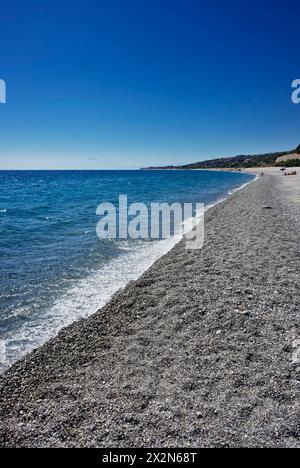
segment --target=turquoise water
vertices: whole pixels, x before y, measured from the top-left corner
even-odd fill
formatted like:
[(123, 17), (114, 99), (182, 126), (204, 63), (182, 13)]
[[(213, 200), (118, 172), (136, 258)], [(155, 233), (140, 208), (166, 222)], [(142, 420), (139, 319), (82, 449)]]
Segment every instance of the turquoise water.
[(63, 327), (74, 321), (92, 314), (106, 303), (114, 292), (142, 274), (154, 261), (169, 250), (175, 243), (174, 239), (160, 241), (132, 240), (100, 240), (96, 234), (96, 226), (99, 218), (96, 214), (96, 208), (102, 202), (118, 203), (119, 194), (128, 194), (128, 203), (137, 202), (149, 203), (154, 202), (180, 203), (201, 202), (210, 205), (227, 196), (229, 192), (252, 180), (251, 176), (237, 173), (194, 171), (42, 171), (2, 171), (0, 177), (0, 338), (6, 346), (6, 362), (0, 365), (0, 370), (7, 366), (54, 335)]

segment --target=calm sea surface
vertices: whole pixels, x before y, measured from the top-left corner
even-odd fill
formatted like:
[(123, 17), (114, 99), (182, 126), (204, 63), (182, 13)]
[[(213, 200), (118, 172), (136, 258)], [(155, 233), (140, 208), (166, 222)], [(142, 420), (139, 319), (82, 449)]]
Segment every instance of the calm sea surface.
[(96, 234), (96, 226), (99, 218), (96, 214), (96, 208), (102, 202), (118, 203), (119, 194), (128, 194), (128, 203), (137, 202), (161, 202), (174, 203), (200, 202), (210, 205), (227, 196), (229, 192), (250, 181), (252, 177), (244, 174), (219, 172), (193, 171), (30, 171), (0, 171), (0, 344), (6, 346), (6, 362), (0, 363), (0, 372), (29, 351), (40, 345), (53, 336), (63, 327), (79, 319), (92, 314), (104, 305), (117, 290), (138, 277), (158, 258), (169, 250), (175, 243), (174, 239), (160, 241), (128, 240), (99, 240)]

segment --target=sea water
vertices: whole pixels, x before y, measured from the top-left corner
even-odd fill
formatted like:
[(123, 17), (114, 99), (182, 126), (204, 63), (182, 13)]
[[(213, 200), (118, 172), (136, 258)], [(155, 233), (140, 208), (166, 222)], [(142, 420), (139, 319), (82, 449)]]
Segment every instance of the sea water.
[(139, 202), (146, 203), (205, 203), (207, 207), (226, 197), (240, 186), (252, 180), (252, 176), (241, 173), (202, 171), (0, 171), (0, 343), (1, 347), (0, 372), (27, 353), (57, 334), (59, 330), (75, 321), (93, 314), (107, 303), (113, 294), (132, 280), (136, 279), (160, 257), (166, 253), (174, 246), (178, 239), (174, 238), (165, 240), (99, 239), (96, 234), (96, 228), (99, 218), (96, 214), (97, 206), (103, 202), (110, 202), (117, 206), (120, 193), (128, 196), (128, 203)]

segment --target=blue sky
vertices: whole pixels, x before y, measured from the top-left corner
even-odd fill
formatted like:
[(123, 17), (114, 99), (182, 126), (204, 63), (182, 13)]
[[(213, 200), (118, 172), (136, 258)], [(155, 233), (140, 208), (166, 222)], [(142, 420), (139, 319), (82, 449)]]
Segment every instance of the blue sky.
[(299, 47), (299, 23), (300, 3), (295, 1), (189, 0), (80, 0), (66, 1), (0, 0), (0, 77), (7, 83), (7, 104), (0, 106), (0, 169), (136, 168), (147, 165), (192, 162), (212, 157), (290, 149), (300, 143), (300, 106), (291, 103), (291, 82), (300, 76)]

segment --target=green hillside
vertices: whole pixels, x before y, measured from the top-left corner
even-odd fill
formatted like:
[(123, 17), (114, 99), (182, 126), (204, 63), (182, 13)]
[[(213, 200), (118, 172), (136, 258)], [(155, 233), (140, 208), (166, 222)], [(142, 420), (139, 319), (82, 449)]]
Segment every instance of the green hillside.
[(296, 153), (300, 154), (300, 144), (297, 148), (289, 151), (262, 154), (250, 155), (238, 155), (233, 157), (219, 158), (214, 158), (204, 161), (202, 161), (185, 165), (176, 166), (150, 167), (144, 169), (202, 169), (225, 168), (233, 168), (238, 169), (256, 167), (262, 167), (271, 166), (275, 165), (276, 159), (281, 156), (284, 156), (289, 154)]

